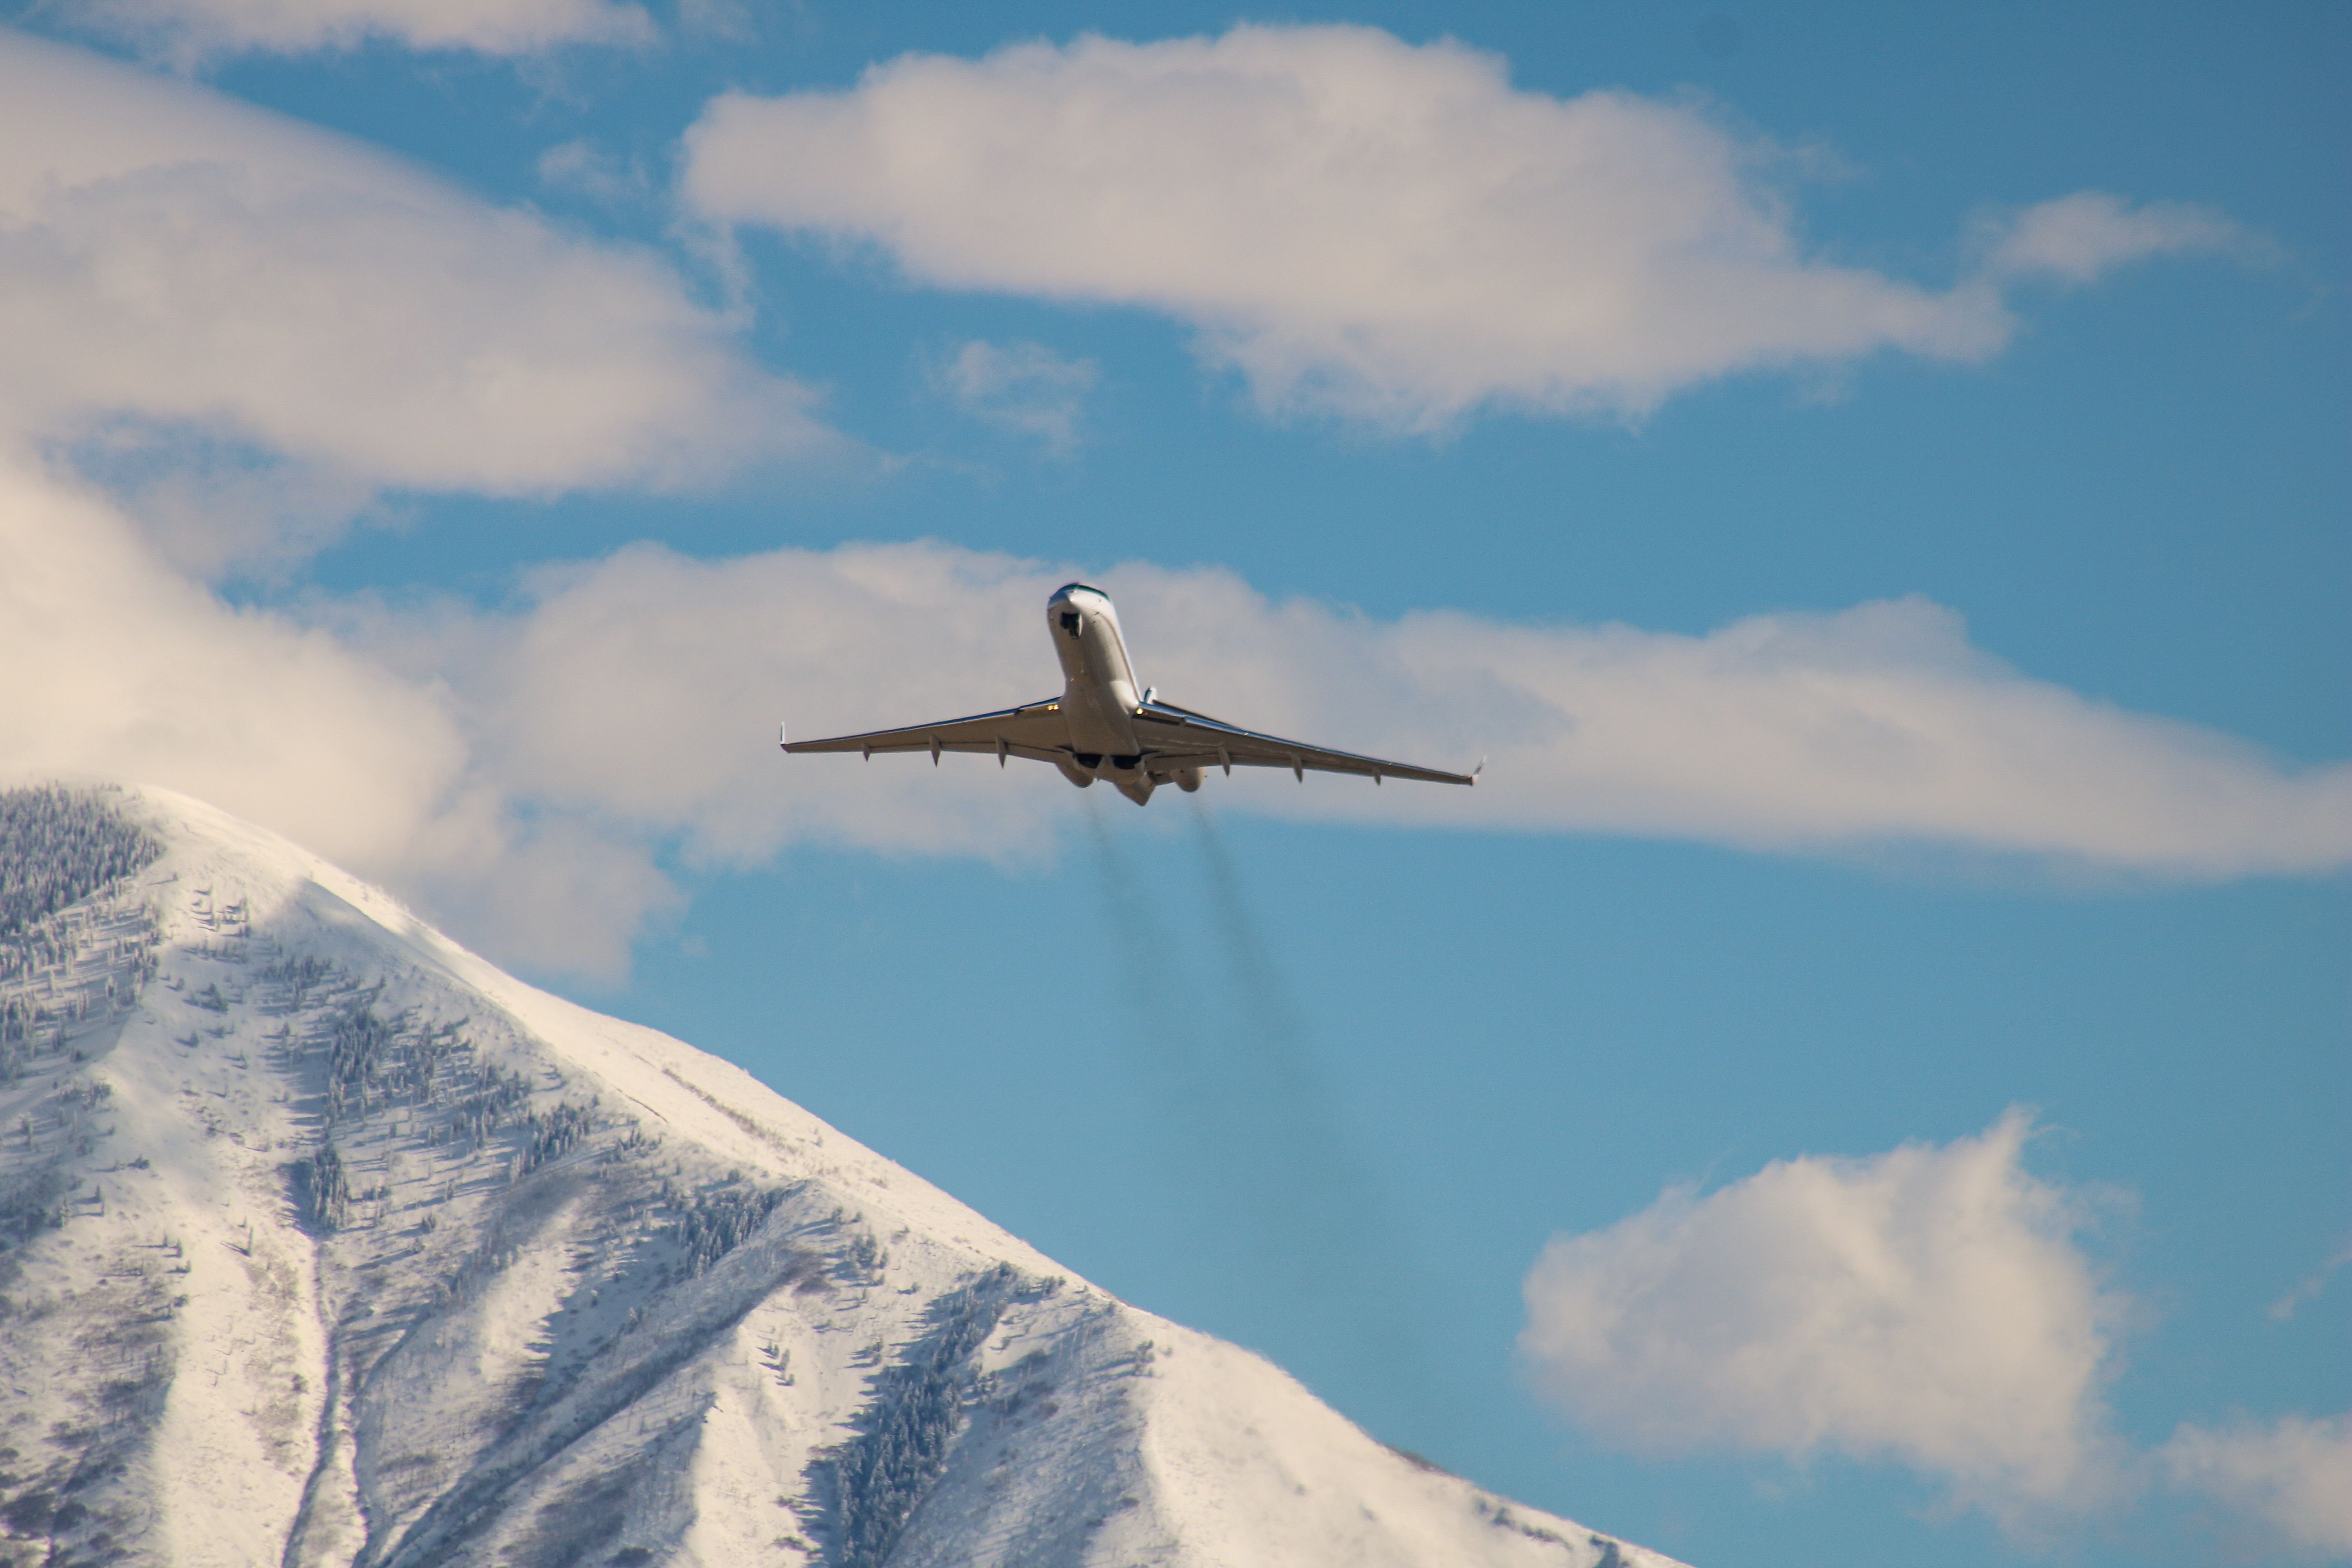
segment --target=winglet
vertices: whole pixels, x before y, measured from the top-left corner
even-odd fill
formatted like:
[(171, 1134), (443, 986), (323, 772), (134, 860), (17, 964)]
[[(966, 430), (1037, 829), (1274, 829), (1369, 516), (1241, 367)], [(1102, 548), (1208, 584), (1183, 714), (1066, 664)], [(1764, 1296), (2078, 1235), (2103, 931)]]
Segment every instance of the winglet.
[(780, 748), (788, 749), (788, 742), (787, 725), (780, 720), (779, 728), (779, 742)]
[(1478, 763), (1474, 769), (1470, 776), (1470, 781), (1474, 784), (1478, 777), (1482, 774), (1487, 760), (1483, 754)]

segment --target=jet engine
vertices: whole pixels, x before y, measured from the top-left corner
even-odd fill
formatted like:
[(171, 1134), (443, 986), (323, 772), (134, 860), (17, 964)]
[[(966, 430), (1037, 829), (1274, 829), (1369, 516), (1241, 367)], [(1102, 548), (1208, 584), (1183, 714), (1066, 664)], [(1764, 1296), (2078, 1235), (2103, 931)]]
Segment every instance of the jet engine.
[(1141, 755), (1107, 757), (1104, 761), (1106, 764), (1099, 776), (1107, 777), (1121, 793), (1139, 805), (1147, 804), (1156, 785)]

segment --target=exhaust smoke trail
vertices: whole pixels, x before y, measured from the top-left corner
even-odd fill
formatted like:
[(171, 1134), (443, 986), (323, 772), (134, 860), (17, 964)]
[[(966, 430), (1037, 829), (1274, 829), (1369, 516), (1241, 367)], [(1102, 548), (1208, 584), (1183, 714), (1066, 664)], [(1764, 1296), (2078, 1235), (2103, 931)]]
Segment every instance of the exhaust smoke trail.
[(1183, 990), (1165, 984), (1170, 946), (1165, 931), (1139, 877), (1116, 841), (1100, 801), (1088, 795), (1081, 802), (1121, 963), (1122, 983), (1141, 1030), (1155, 1037), (1160, 1059), (1173, 1062), (1193, 1058), (1189, 1028), (1180, 1012), (1153, 1005), (1155, 988)]
[(1305, 1243), (1310, 1254), (1301, 1260), (1327, 1268), (1358, 1255), (1356, 1247), (1378, 1230), (1368, 1205), (1369, 1185), (1332, 1112), (1331, 1097), (1308, 1053), (1307, 1032), (1248, 910), (1237, 865), (1207, 809), (1192, 802), (1211, 899), (1212, 930), (1223, 952), (1237, 1005), (1238, 1028), (1223, 1037), (1222, 1071), (1234, 1103), (1250, 1114), (1282, 1179), (1280, 1188), (1304, 1205), (1285, 1215), (1293, 1247)]
[(1207, 889), (1208, 928), (1229, 979), (1230, 1005), (1214, 1010), (1176, 962), (1163, 901), (1119, 844), (1099, 804), (1088, 799), (1086, 817), (1138, 1027), (1126, 1032), (1175, 1139), (1169, 1151), (1185, 1178), (1206, 1188), (1222, 1224), (1215, 1240), (1235, 1247), (1254, 1276), (1316, 1303), (1381, 1369), (1408, 1411), (1424, 1414), (1432, 1405), (1407, 1304), (1418, 1292), (1380, 1188), (1346, 1131), (1336, 1097), (1313, 1059), (1308, 1029), (1252, 919), (1238, 864), (1206, 810), (1193, 803)]
[[(1118, 842), (1099, 800), (1089, 797), (1081, 802), (1119, 962), (1121, 986), (1132, 1013), (1133, 1026), (1115, 1032), (1127, 1043), (1157, 1107), (1152, 1126), (1168, 1139), (1167, 1155), (1190, 1180), (1219, 1188), (1223, 1209), (1246, 1212), (1255, 1194), (1247, 1160), (1222, 1152), (1231, 1146), (1245, 1149), (1250, 1140), (1236, 1138), (1217, 1076), (1203, 1058), (1197, 1037), (1202, 1022), (1200, 991), (1177, 961), (1167, 927), (1145, 881)], [(1201, 1169), (1202, 1150), (1222, 1152)]]
[(1269, 1096), (1246, 1068), (1246, 1057), (1233, 1048), (1233, 1032), (1215, 1016), (1206, 988), (1195, 984), (1179, 956), (1159, 898), (1119, 842), (1099, 803), (1088, 798), (1083, 803), (1129, 1003), (1133, 1010), (1134, 1026), (1118, 1032), (1129, 1042), (1160, 1112), (1155, 1122), (1170, 1135), (1168, 1153), (1189, 1184), (1212, 1190), (1217, 1215), (1243, 1222), (1220, 1226), (1217, 1240), (1242, 1243), (1255, 1272), (1288, 1271), (1295, 1256), (1286, 1242), (1286, 1217), (1271, 1201), (1292, 1183), (1286, 1165), (1300, 1140), (1282, 1136), (1281, 1118), (1266, 1109), (1297, 1096)]

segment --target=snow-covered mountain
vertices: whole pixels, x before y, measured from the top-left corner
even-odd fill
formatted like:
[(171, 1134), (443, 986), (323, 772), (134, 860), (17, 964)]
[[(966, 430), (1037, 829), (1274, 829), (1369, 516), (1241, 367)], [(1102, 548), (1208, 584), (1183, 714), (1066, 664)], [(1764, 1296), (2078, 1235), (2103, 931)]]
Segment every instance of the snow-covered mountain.
[(265, 831), (160, 790), (0, 793), (0, 1564), (508, 1564), (1164, 1565), (1665, 1567), (1666, 1560), (1499, 1498), (1371, 1440), (1265, 1360), (1111, 1298), (719, 1058), (521, 984), (423, 923), (391, 898)]

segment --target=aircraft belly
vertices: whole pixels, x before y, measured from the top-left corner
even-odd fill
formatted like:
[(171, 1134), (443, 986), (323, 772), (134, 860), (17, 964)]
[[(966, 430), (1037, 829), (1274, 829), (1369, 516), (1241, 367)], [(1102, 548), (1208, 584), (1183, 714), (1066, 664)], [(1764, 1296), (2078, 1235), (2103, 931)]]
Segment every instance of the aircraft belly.
[(1105, 701), (1101, 693), (1079, 689), (1066, 693), (1063, 704), (1073, 750), (1082, 752), (1112, 755), (1134, 755), (1139, 748), (1130, 719), (1113, 703)]

